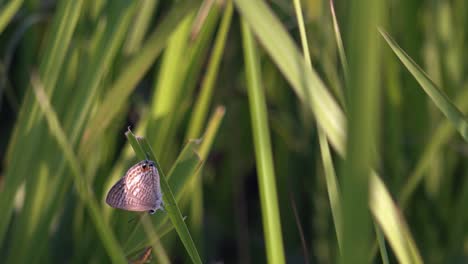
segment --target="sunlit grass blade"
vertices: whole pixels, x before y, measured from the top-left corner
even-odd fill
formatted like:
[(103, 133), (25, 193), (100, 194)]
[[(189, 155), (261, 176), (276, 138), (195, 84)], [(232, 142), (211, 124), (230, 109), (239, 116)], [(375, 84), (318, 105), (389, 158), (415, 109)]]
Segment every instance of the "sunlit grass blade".
[(336, 102), (331, 95), (318, 75), (314, 70), (307, 67), (303, 58), (293, 41), (284, 28), (263, 1), (255, 0), (234, 0), (237, 8), (270, 56), (288, 81), (300, 100), (308, 107), (315, 116), (320, 126), (325, 130), (330, 142), (340, 153), (344, 153), (345, 141), (345, 118), (343, 113)]
[(400, 263), (423, 263), (415, 244), (409, 233), (407, 226), (401, 217), (401, 213), (394, 204), (388, 192), (376, 174), (371, 177), (371, 192), (370, 207), (373, 214), (386, 236), (392, 248)]
[[(193, 263), (202, 263), (199, 254), (191, 237), (188, 229), (185, 223), (181, 213), (164, 173), (161, 168), (151, 148), (151, 147), (146, 140), (140, 136), (137, 140), (139, 144), (144, 151), (146, 156), (140, 156), (139, 159), (145, 159), (147, 156), (156, 163), (158, 170), (159, 170), (161, 187), (163, 193), (164, 207), (175, 228), (189, 255)], [(136, 137), (130, 131), (126, 133), (127, 137)], [(136, 149), (139, 147), (131, 145)]]
[[(275, 62), (292, 86), (303, 103), (307, 104), (312, 113), (316, 116), (319, 123), (335, 149), (341, 156), (345, 156), (345, 139), (346, 121), (342, 112), (326, 90), (325, 86), (316, 73), (310, 71), (303, 61), (297, 49), (291, 39), (280, 24), (277, 19), (263, 2), (255, 0), (250, 1), (236, 0), (236, 6), (239, 10), (269, 54)], [(312, 98), (320, 98), (319, 102), (314, 102)], [(370, 177), (380, 180), (376, 174)], [(376, 198), (372, 196), (368, 199), (371, 201)], [(377, 194), (371, 190), (370, 195)], [(373, 214), (380, 213), (379, 211), (373, 211)]]
[(127, 65), (104, 97), (104, 100), (100, 106), (100, 109), (94, 117), (89, 121), (89, 125), (86, 130), (83, 136), (83, 141), (81, 145), (80, 153), (85, 153), (95, 144), (94, 140), (99, 140), (100, 136), (106, 129), (122, 108), (131, 92), (136, 88), (136, 85), (153, 64), (155, 60), (160, 54), (172, 32), (180, 22), (183, 17), (196, 8), (198, 1), (177, 1), (175, 5), (165, 17), (164, 19), (154, 32), (150, 35), (141, 48), (138, 53)]
[(468, 142), (468, 122), (463, 114), (452, 102), (449, 98), (429, 77), (397, 44), (385, 31), (381, 29), (380, 32), (385, 40), (400, 60), (421, 86), (421, 87), (432, 100), (439, 109), (454, 125), (461, 136)]
[(267, 259), (269, 263), (285, 263), (285, 259), (279, 209), (276, 184), (276, 179), (274, 171), (269, 129), (266, 104), (264, 92), (262, 86), (258, 55), (255, 45), (253, 36), (246, 21), (242, 21), (242, 34), (247, 84), (253, 138), (260, 194), (264, 235), (266, 247)]
[[(198, 138), (200, 135), (202, 127), (204, 126), (206, 117), (213, 98), (213, 93), (218, 73), (221, 60), (226, 42), (227, 35), (231, 24), (231, 20), (233, 12), (233, 6), (231, 1), (228, 1), (223, 16), (215, 41), (213, 50), (210, 56), (206, 73), (203, 77), (201, 88), (201, 90), (195, 102), (186, 136), (186, 139)], [(194, 228), (193, 230), (194, 240), (198, 242), (201, 241), (202, 234), (203, 210), (203, 194), (201, 177), (196, 177), (191, 185), (191, 215), (190, 222)]]
[(50, 130), (57, 140), (59, 145), (64, 153), (73, 174), (73, 176), (80, 199), (86, 204), (90, 212), (91, 217), (100, 236), (105, 248), (108, 250), (108, 254), (114, 263), (127, 263), (121, 249), (108, 226), (104, 222), (99, 211), (100, 210), (85, 176), (77, 158), (65, 134), (45, 92), (37, 76), (33, 75), (32, 86), (40, 106), (46, 118)]
[(233, 11), (232, 2), (228, 1), (215, 42), (213, 50), (211, 54), (206, 74), (204, 76), (201, 87), (201, 91), (195, 103), (187, 134), (185, 139), (193, 139), (199, 137), (207, 115), (210, 104), (212, 100), (215, 81), (217, 77), (220, 64), (226, 41), (227, 34), (230, 26)]
[(0, 13), (0, 34), (2, 33), (5, 28), (9, 23), (15, 14), (21, 6), (24, 0), (12, 0), (7, 3), (3, 3), (3, 6), (0, 8), (2, 9)]

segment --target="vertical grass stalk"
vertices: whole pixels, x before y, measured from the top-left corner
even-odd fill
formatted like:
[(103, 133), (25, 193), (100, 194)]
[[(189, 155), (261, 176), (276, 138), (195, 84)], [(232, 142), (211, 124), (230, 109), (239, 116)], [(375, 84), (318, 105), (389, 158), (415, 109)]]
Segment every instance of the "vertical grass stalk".
[(281, 229), (280, 217), (273, 161), (268, 124), (267, 110), (265, 98), (261, 82), (261, 78), (259, 64), (259, 60), (257, 56), (257, 52), (252, 34), (246, 22), (242, 20), (242, 34), (247, 82), (247, 88), (250, 108), (252, 129), (254, 141), (254, 146), (257, 165), (257, 172), (260, 191), (260, 195), (264, 233), (267, 255), (267, 259), (269, 263), (285, 263), (285, 259)]

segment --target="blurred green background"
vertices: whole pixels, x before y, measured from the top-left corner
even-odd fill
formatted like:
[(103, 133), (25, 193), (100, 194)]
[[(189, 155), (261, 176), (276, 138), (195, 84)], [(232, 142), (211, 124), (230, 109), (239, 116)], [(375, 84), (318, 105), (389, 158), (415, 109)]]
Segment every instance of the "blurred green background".
[[(468, 111), (467, 53), (468, 3), (464, 0), (415, 1), (337, 0), (188, 0), (168, 1), (146, 0), (81, 0), (72, 1), (0, 0), (0, 263), (418, 263), (468, 263), (468, 176), (467, 156), (468, 124), (463, 113)], [(151, 215), (112, 209), (104, 201), (108, 190), (130, 167), (144, 157), (143, 150), (158, 160), (167, 210)]]

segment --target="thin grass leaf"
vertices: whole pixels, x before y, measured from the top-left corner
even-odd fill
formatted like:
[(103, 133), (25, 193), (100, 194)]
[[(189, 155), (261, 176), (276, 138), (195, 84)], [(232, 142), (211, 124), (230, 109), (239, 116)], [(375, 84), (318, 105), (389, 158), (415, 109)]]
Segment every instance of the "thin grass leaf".
[[(33, 92), (29, 90), (24, 98), (18, 119), (8, 144), (7, 156), (8, 166), (5, 174), (5, 178), (0, 195), (0, 209), (3, 215), (0, 219), (0, 248), (2, 248), (5, 232), (11, 217), (13, 198), (23, 180), (30, 175), (29, 168), (21, 165), (31, 161), (38, 152), (32, 151), (23, 151), (26, 149), (41, 149), (38, 145), (44, 142), (43, 136), (46, 132), (44, 123), (42, 122), (41, 113)], [(43, 57), (41, 59), (41, 64), (39, 68), (39, 74), (47, 93), (52, 94), (55, 89), (55, 85), (65, 58), (66, 52), (68, 48), (80, 14), (83, 1), (72, 1), (70, 2), (61, 2), (53, 22), (53, 27), (47, 42), (50, 43), (47, 47)]]
[(230, 0), (227, 4), (215, 42), (208, 66), (207, 72), (204, 76), (201, 87), (201, 90), (197, 100), (196, 100), (190, 121), (188, 131), (186, 136), (186, 140), (196, 138), (200, 136), (200, 133), (205, 121), (213, 96), (213, 91), (215, 82), (218, 75), (219, 67), (226, 42), (227, 35), (230, 27), (233, 10), (232, 2)]
[(40, 83), (39, 78), (33, 75), (32, 86), (35, 94), (48, 123), (50, 130), (57, 140), (59, 145), (63, 151), (72, 171), (79, 196), (87, 206), (89, 210), (97, 230), (101, 237), (103, 243), (108, 252), (109, 257), (115, 263), (126, 263), (126, 260), (119, 246), (110, 229), (103, 221), (99, 211), (99, 207), (87, 182), (78, 160), (71, 147), (70, 143), (67, 139), (65, 134), (41, 84)]
[(379, 247), (381, 255), (382, 263), (385, 264), (390, 264), (388, 255), (387, 250), (385, 244), (385, 240), (383, 235), (382, 232), (378, 226), (374, 223), (374, 226), (376, 234)]
[(376, 220), (379, 224), (385, 234), (395, 253), (400, 263), (423, 263), (421, 258), (417, 250), (414, 242), (410, 235), (406, 224), (402, 218), (400, 212), (393, 202), (388, 192), (380, 179), (374, 174), (371, 180), (371, 192), (370, 207)]
[(6, 3), (2, 3), (5, 4), (1, 7), (2, 11), (0, 13), (0, 33), (1, 35), (3, 31), (10, 22), (13, 17), (21, 6), (24, 0), (13, 0)]
[(159, 263), (165, 264), (169, 264), (170, 262), (169, 258), (160, 241), (160, 238), (156, 232), (154, 231), (153, 226), (148, 214), (144, 214), (142, 217), (142, 224), (149, 241), (151, 241), (151, 246), (156, 250), (154, 251)]
[(285, 258), (283, 244), (276, 184), (276, 179), (274, 171), (270, 135), (268, 126), (267, 107), (261, 81), (258, 53), (255, 46), (253, 36), (246, 21), (242, 21), (242, 32), (247, 81), (247, 87), (249, 102), (253, 137), (257, 168), (264, 233), (266, 247), (267, 259), (269, 263), (285, 263)]
[[(147, 141), (143, 138), (139, 137), (137, 140), (140, 146), (144, 149), (145, 153), (149, 158), (155, 162), (158, 169), (159, 170), (161, 187), (163, 193), (164, 205), (165, 209), (173, 224), (191, 259), (195, 263), (202, 263), (200, 257), (191, 237), (188, 229), (181, 214), (179, 207), (178, 207), (173, 194), (164, 174), (156, 158), (155, 157), (151, 148)], [(135, 137), (131, 131), (125, 135), (128, 137)], [(146, 157), (139, 157), (140, 159), (144, 159)]]
[(132, 54), (136, 52), (140, 48), (143, 41), (148, 28), (149, 28), (152, 17), (159, 4), (160, 0), (144, 0), (139, 2), (138, 11), (138, 15), (134, 21), (126, 41), (125, 45), (124, 50), (126, 54)]
[[(214, 47), (208, 63), (208, 68), (203, 78), (200, 92), (194, 106), (186, 135), (186, 139), (191, 139), (199, 137), (203, 126), (204, 126), (206, 117), (213, 98), (213, 92), (218, 73), (221, 60), (226, 42), (227, 35), (231, 24), (231, 20), (233, 12), (233, 6), (231, 1), (228, 1), (224, 11), (223, 17), (216, 37)], [(193, 227), (193, 232), (194, 240), (199, 244), (201, 244), (202, 238), (203, 214), (203, 194), (201, 177), (195, 177), (191, 185), (191, 189), (190, 222)]]
[[(342, 210), (340, 201), (341, 199), (337, 180), (328, 142), (324, 131), (318, 126), (317, 130), (322, 160), (322, 164), (324, 169), (326, 179), (327, 191), (329, 197), (330, 205), (339, 248), (341, 251), (342, 239), (342, 231), (341, 224), (342, 226), (341, 210)], [(305, 61), (306, 61), (308, 66), (312, 69), (312, 65), (304, 23), (302, 13), (302, 9), (299, 0), (295, 0), (294, 4), (296, 11), (296, 15), (298, 22)]]
[(282, 25), (263, 1), (255, 0), (235, 0), (236, 7), (264, 47), (284, 76), (290, 83), (298, 97), (314, 114), (320, 125), (326, 132), (330, 142), (339, 153), (344, 153), (345, 141), (345, 118), (341, 110), (315, 71), (306, 66), (305, 61), (294, 43)]
[(437, 86), (421, 68), (412, 60), (384, 30), (380, 29), (380, 33), (397, 56), (404, 65), (421, 86), (421, 87), (432, 100), (439, 109), (453, 124), (461, 136), (468, 142), (468, 123), (462, 112), (455, 106), (447, 95), (440, 89)]
[(348, 64), (344, 49), (343, 41), (342, 40), (339, 25), (336, 16), (333, 0), (329, 0), (330, 9), (331, 13), (334, 31), (339, 56), (341, 65), (342, 68), (345, 76), (345, 79), (348, 79), (347, 75), (348, 73)]
[(136, 88), (136, 84), (142, 79), (144, 75), (150, 68), (165, 46), (170, 34), (179, 23), (181, 19), (196, 8), (198, 1), (177, 1), (170, 11), (158, 27), (149, 37), (136, 56), (128, 64), (124, 71), (120, 74), (118, 78), (104, 97), (105, 99), (100, 106), (95, 116), (89, 121), (89, 125), (84, 133), (80, 151), (80, 153), (87, 153), (89, 150), (101, 136), (100, 136), (106, 129), (122, 108), (131, 92)]

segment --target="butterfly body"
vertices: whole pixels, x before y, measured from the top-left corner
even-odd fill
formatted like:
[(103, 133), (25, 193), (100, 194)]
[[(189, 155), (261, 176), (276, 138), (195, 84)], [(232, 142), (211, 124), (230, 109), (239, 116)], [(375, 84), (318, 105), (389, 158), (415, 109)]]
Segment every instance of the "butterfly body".
[(154, 162), (149, 160), (143, 160), (131, 167), (126, 173), (109, 191), (106, 198), (106, 203), (112, 207), (129, 211), (147, 211), (152, 214), (157, 210), (162, 208), (163, 203), (161, 190), (160, 189), (159, 174)]

